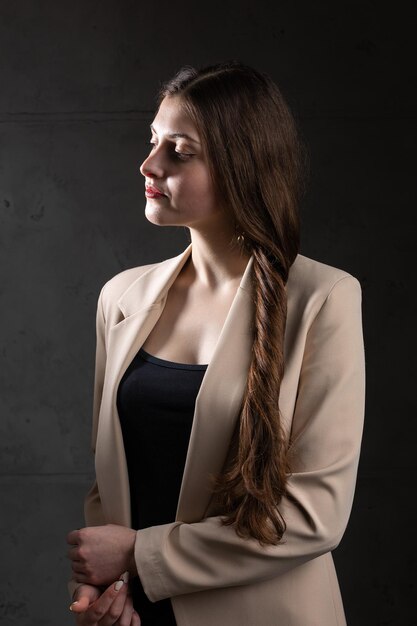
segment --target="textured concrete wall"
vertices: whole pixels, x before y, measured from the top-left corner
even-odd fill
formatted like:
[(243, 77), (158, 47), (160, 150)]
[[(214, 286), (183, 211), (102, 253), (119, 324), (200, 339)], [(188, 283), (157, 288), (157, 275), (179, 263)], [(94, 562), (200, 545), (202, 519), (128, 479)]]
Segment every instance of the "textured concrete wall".
[(415, 203), (411, 183), (415, 177), (416, 93), (410, 87), (412, 20), (399, 9), (395, 17), (373, 2), (277, 2), (215, 1), (205, 6), (195, 2), (135, 2), (127, 0), (3, 0), (0, 5), (0, 349), (0, 502), (0, 622), (2, 626), (66, 626), (75, 623), (68, 610), (65, 534), (82, 523), (82, 499), (93, 475), (89, 447), (97, 297), (102, 284), (119, 270), (179, 254), (188, 241), (184, 230), (151, 226), (144, 217), (143, 181), (137, 169), (147, 150), (148, 133), (157, 85), (185, 63), (200, 65), (235, 57), (270, 73), (282, 88), (299, 119), (311, 152), (312, 179), (303, 210), (302, 253), (351, 272), (362, 282), (367, 364), (367, 417), (357, 490), (351, 521), (335, 557), (350, 626), (412, 626), (412, 551), (416, 521), (413, 516), (415, 404), (409, 364), (411, 321), (415, 319), (411, 230), (405, 221)]

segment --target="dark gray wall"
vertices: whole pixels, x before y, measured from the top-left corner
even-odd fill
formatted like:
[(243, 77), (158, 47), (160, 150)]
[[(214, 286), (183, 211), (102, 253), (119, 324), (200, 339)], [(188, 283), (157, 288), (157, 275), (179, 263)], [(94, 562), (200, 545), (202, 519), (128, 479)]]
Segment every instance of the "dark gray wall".
[(415, 320), (415, 288), (409, 215), (415, 207), (416, 92), (410, 88), (413, 77), (412, 19), (402, 3), (395, 5), (396, 16), (375, 2), (277, 2), (215, 1), (204, 7), (196, 2), (135, 2), (127, 0), (3, 0), (0, 5), (0, 184), (1, 427), (0, 440), (1, 546), (0, 623), (5, 626), (63, 626), (75, 623), (68, 611), (65, 533), (82, 525), (82, 499), (93, 474), (89, 450), (97, 296), (103, 283), (120, 270), (178, 254), (188, 242), (185, 230), (151, 226), (144, 217), (143, 181), (137, 168), (145, 154), (157, 86), (184, 63), (200, 65), (236, 57), (273, 75), (296, 113), (311, 152), (312, 178), (303, 209), (302, 253), (353, 273), (362, 282), (367, 368), (367, 405), (365, 433), (355, 502), (350, 524), (335, 557), (350, 626), (411, 626), (415, 621), (411, 600), (415, 578), (414, 499), (416, 476), (414, 459), (416, 404), (411, 370), (416, 347), (412, 345), (411, 322)]

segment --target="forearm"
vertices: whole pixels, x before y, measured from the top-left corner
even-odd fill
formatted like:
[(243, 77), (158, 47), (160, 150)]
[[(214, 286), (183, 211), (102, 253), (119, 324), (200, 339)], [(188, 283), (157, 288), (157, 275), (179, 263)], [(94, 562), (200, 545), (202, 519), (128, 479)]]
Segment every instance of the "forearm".
[[(313, 493), (310, 502), (301, 503), (284, 498), (279, 508), (287, 524), (287, 530), (280, 544), (262, 547), (255, 539), (243, 539), (237, 535), (233, 527), (222, 525), (219, 517), (210, 517), (192, 524), (178, 522), (147, 528), (137, 532), (135, 550), (137, 567), (145, 592), (152, 602), (174, 596), (215, 588), (250, 584), (278, 576), (303, 563), (335, 548), (343, 536), (351, 506), (351, 494), (335, 503), (330, 494), (333, 486), (329, 483), (328, 499), (325, 498), (326, 486), (320, 496), (322, 500), (319, 510), (315, 505)], [(307, 482), (312, 478), (307, 476)]]

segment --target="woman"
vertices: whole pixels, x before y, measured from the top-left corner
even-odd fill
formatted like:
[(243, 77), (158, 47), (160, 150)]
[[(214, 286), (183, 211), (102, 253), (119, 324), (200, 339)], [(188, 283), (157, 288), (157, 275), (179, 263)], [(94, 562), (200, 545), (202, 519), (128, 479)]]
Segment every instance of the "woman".
[(293, 119), (276, 85), (267, 75), (233, 61), (197, 71), (187, 66), (162, 88), (153, 124), (150, 154), (140, 168), (145, 180), (146, 216), (153, 224), (188, 227), (192, 243), (179, 255), (163, 262), (124, 270), (106, 283), (100, 293), (97, 312), (97, 344), (93, 418), (93, 441), (97, 478), (85, 501), (86, 527), (68, 534), (74, 579), (70, 585), (78, 625), (89, 624), (208, 626), (223, 624), (230, 626), (342, 626), (346, 620), (331, 553), (343, 537), (352, 506), (363, 427), (365, 384), (360, 282), (350, 274), (299, 254), (299, 202), (302, 193), (304, 154)]

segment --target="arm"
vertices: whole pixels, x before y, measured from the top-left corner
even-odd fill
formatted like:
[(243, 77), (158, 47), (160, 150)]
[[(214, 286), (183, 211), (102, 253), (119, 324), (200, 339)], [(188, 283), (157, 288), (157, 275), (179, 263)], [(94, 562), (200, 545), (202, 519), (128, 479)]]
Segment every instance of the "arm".
[(288, 526), (282, 542), (274, 546), (261, 547), (257, 540), (239, 538), (231, 526), (221, 526), (220, 516), (206, 518), (199, 522), (189, 524), (179, 521), (137, 530), (135, 548), (136, 565), (146, 593), (151, 601), (202, 590), (254, 583), (274, 577), (337, 547), (344, 533), (352, 507), (363, 428), (365, 391), (365, 364), (361, 312), (361, 286), (355, 277), (349, 276), (342, 278), (334, 285), (313, 322), (307, 335), (296, 405), (293, 418), (291, 439), (293, 455), (292, 474), (288, 482), (288, 493), (278, 505)]

